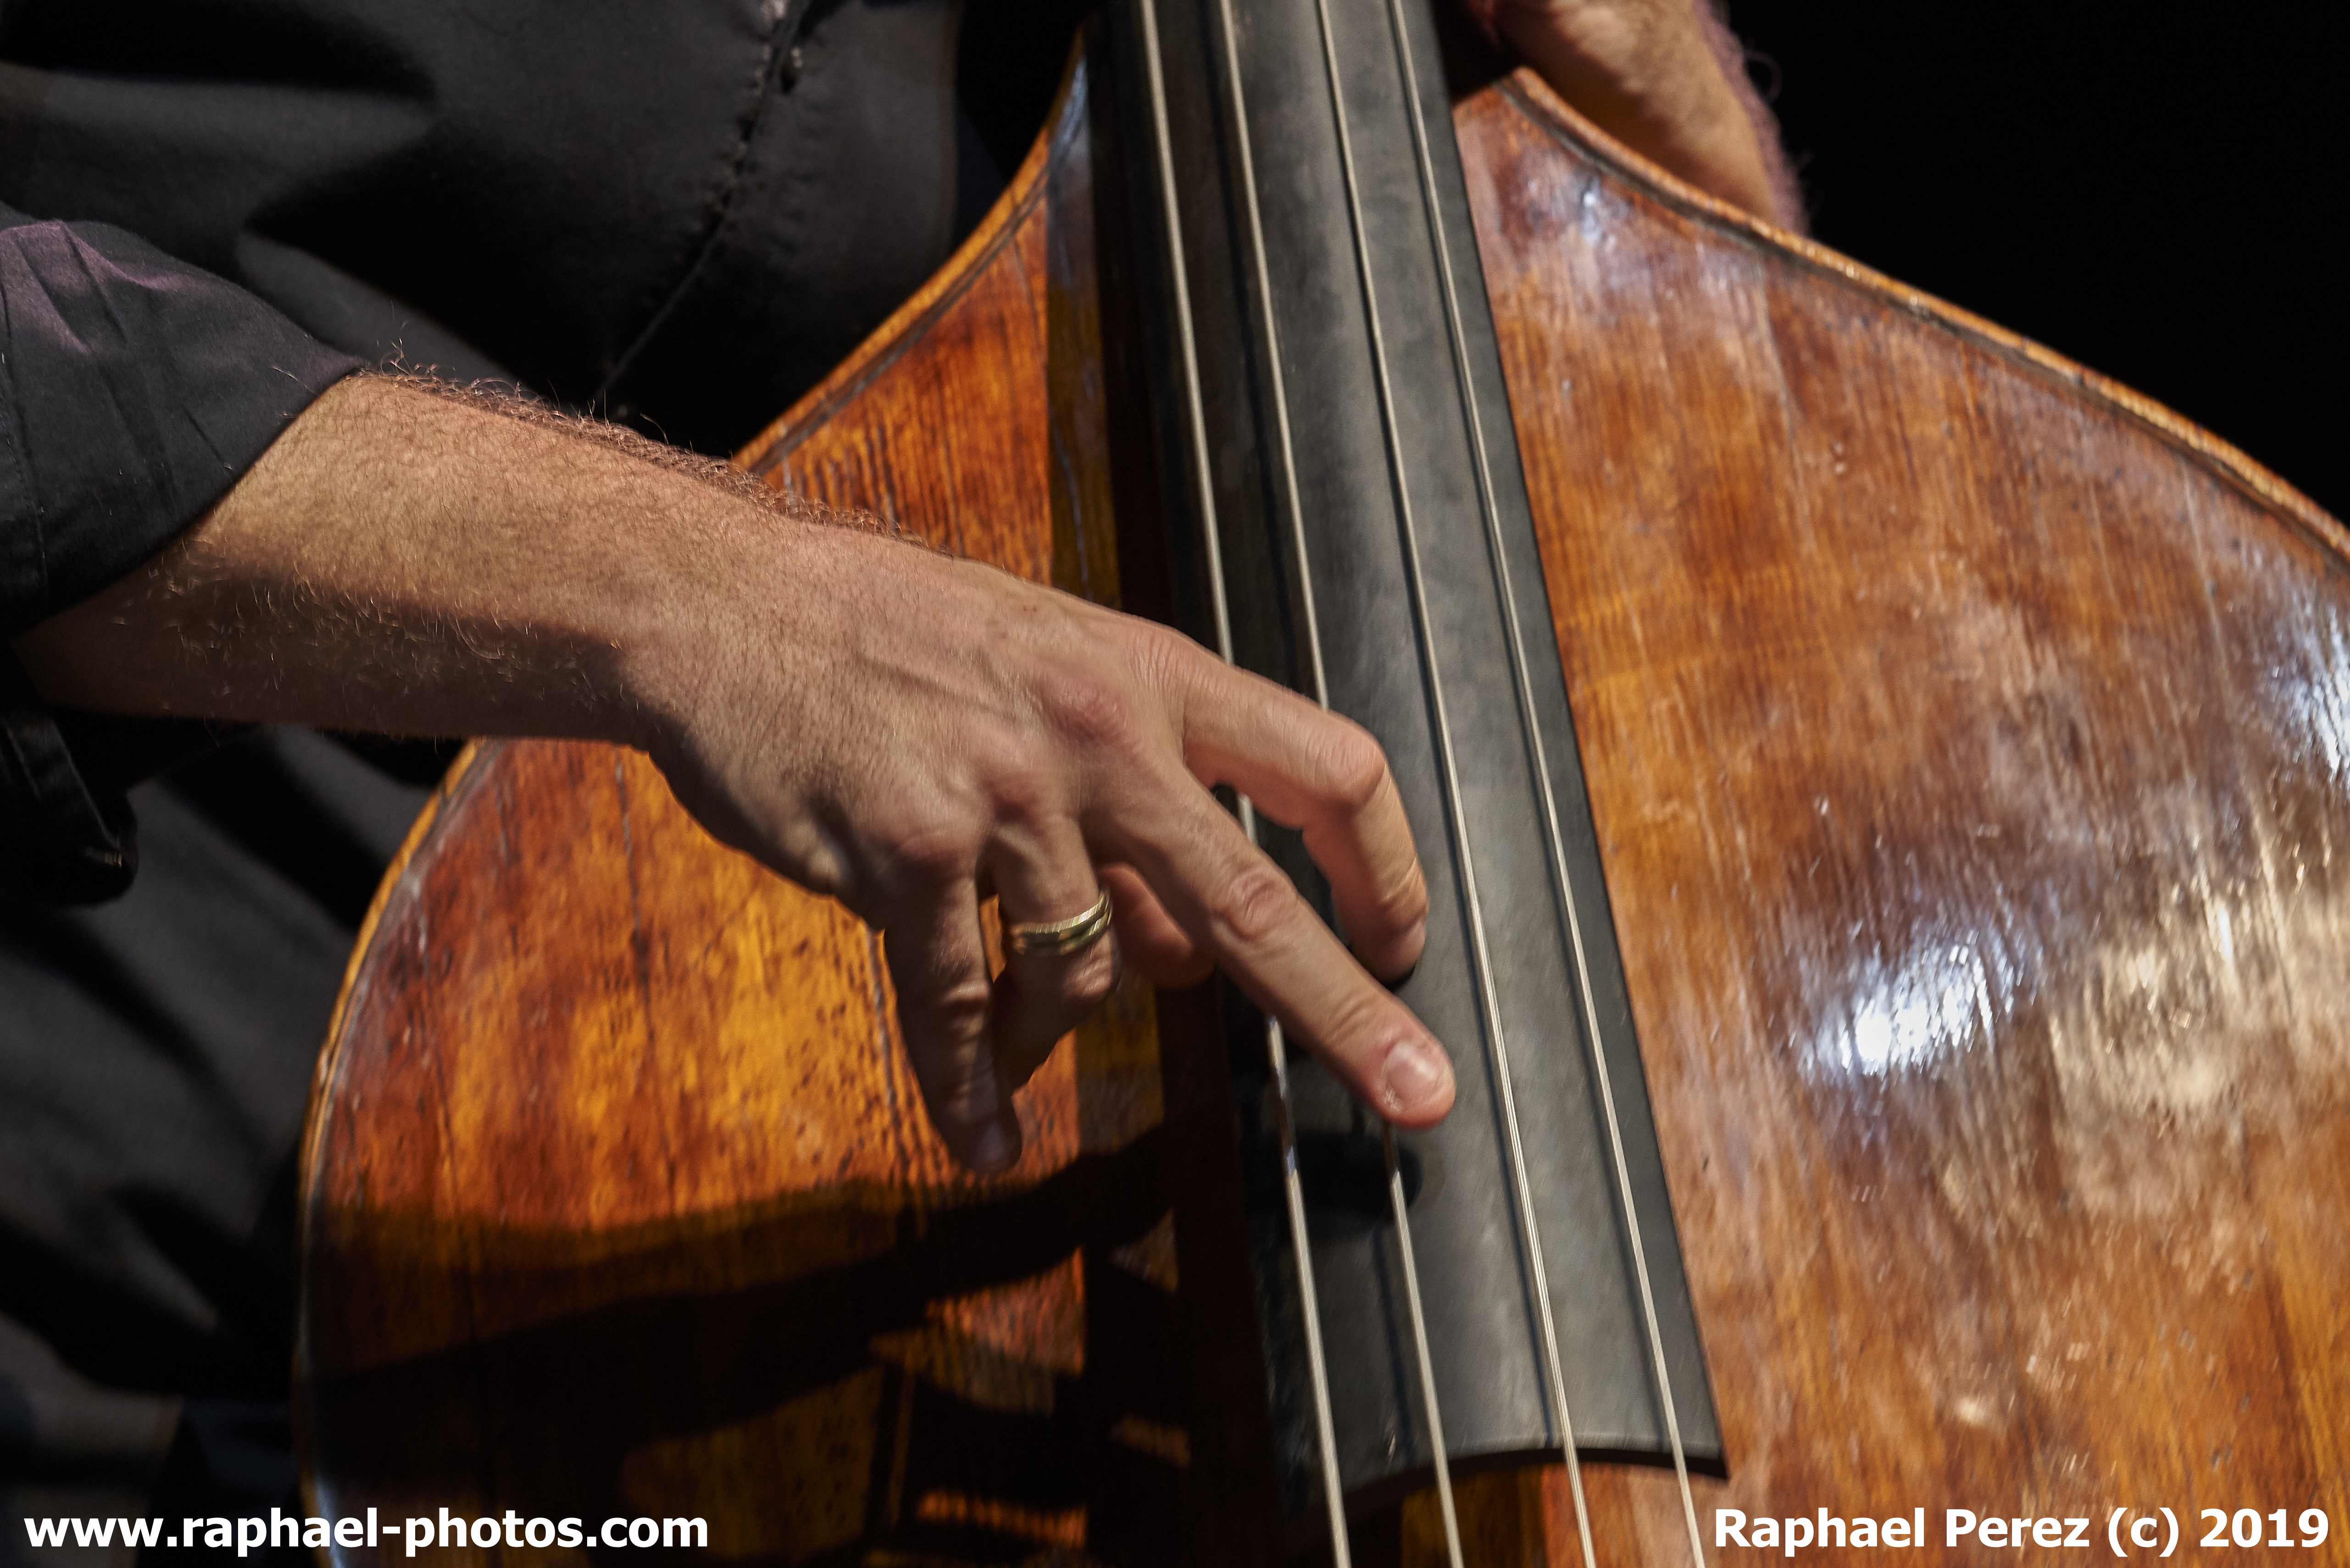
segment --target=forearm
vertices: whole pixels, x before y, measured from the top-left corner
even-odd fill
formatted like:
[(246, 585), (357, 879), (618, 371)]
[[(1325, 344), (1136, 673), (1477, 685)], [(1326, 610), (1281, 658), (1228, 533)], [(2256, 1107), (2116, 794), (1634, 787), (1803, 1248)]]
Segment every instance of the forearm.
[(672, 646), (698, 596), (795, 524), (744, 495), (694, 473), (646, 443), (625, 442), (584, 423), (503, 412), (490, 399), (459, 399), (387, 377), (348, 379), (320, 398), (212, 512), (145, 567), (18, 639), (17, 653), (49, 701), (105, 711), (304, 722), (400, 733), (577, 735), (639, 742), (689, 697), (670, 676), (691, 666)]

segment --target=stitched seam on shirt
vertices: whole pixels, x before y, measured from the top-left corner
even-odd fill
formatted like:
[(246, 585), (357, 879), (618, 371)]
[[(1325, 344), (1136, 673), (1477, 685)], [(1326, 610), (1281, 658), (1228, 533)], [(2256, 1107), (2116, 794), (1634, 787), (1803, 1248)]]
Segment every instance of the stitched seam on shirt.
[(655, 337), (719, 246), (724, 232), (724, 222), (742, 186), (760, 125), (776, 96), (775, 77), (779, 61), (813, 7), (816, 0), (789, 0), (779, 8), (761, 61), (757, 90), (748, 110), (738, 119), (738, 141), (729, 165), (704, 213), (702, 231), (675, 284), (662, 296), (596, 389), (591, 405), (601, 407), (637, 358)]

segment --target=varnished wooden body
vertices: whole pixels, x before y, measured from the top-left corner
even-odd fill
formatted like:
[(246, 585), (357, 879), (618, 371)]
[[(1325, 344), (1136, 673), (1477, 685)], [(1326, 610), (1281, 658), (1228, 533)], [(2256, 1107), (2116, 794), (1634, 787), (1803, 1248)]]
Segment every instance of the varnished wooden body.
[[(1783, 1560), (1777, 1551), (1713, 1551), (1711, 1514), (1928, 1516), (1939, 1562), (1942, 1511), (2089, 1517), (2168, 1506), (2199, 1536), (2199, 1509), (2328, 1510), (2335, 1559), (2350, 1521), (2350, 587), (2341, 528), (2218, 442), (2032, 347), (1722, 210), (1628, 160), (1520, 77), (1468, 98), (1456, 115), (1652, 1096), (1731, 1472), (1695, 1482), (1711, 1557)], [(870, 934), (705, 840), (643, 760), (593, 747), (521, 743), (476, 751), (419, 833), (356, 961), (314, 1107), (304, 1196), (303, 1412), (319, 1500), (338, 1511), (706, 1515), (715, 1556), (772, 1562), (1244, 1561), (1272, 1549), (1229, 1534), (1261, 1511), (1227, 1263), (1172, 1202), (1214, 1207), (1215, 1061), (1178, 1039), (1188, 1002), (1127, 990), (1024, 1097), (1024, 1163), (990, 1183), (957, 1172), (913, 1106)], [(1114, 546), (1149, 505), (1122, 442), (1116, 320), (1080, 88), (988, 228), (873, 343), (744, 456), (771, 480), (1092, 597), (1149, 608), (1151, 588)], [(1573, 1523), (1556, 1471), (1478, 1477), (1465, 1487), (1471, 1563), (1569, 1562)], [(1586, 1470), (1603, 1563), (1686, 1558), (1669, 1472)], [(1430, 1507), (1364, 1523), (1358, 1561), (1441, 1561)]]

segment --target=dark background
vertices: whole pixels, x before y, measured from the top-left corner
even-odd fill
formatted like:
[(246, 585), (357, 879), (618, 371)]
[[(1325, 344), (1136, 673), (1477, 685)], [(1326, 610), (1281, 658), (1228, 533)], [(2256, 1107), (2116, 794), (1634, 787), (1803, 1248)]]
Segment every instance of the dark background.
[(2042, 342), (2165, 403), (2243, 449), (2339, 517), (2350, 513), (2339, 361), (2350, 345), (2341, 254), (2325, 237), (2341, 220), (2350, 128), (2342, 51), (2324, 42), (2326, 5), (2262, 3), (2228, 5), (2127, 5), (2102, 1), (1729, 0), (1730, 22), (1758, 58), (1752, 70), (1773, 100), (1822, 243)]
[[(2221, 5), (2083, 0), (1726, 0), (1731, 23), (1756, 57), (1752, 70), (1778, 115), (1822, 243), (2037, 340), (2164, 403), (2241, 447), (2339, 517), (2350, 514), (2349, 407), (2336, 365), (2350, 350), (2341, 253), (2327, 241), (2350, 190), (2350, 67), (2323, 21), (2334, 8), (2313, 0), (2247, 0)], [(969, 106), (1006, 171), (1018, 161), (1058, 78), (1065, 40), (1087, 0), (969, 0), (962, 75)]]

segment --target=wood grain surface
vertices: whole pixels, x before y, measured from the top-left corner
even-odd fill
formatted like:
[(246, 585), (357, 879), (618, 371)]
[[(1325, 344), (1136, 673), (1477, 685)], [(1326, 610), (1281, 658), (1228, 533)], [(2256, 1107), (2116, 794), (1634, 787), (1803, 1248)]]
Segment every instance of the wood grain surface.
[[(2199, 1509), (2329, 1510), (2335, 1539), (2294, 1561), (2345, 1561), (2350, 1467), (2350, 592), (2341, 529), (2220, 444), (2049, 355), (1714, 205), (1613, 149), (1521, 75), (1462, 101), (1456, 117), (1730, 1476), (1695, 1483), (1714, 1561), (1785, 1561), (1780, 1550), (1714, 1551), (1711, 1514), (1928, 1516), (1936, 1561), (2080, 1562), (2079, 1550), (1940, 1548), (1942, 1511), (2090, 1517), (2168, 1505), (2199, 1536)], [(871, 932), (707, 840), (640, 756), (536, 742), (476, 748), (380, 897), (321, 1066), (304, 1169), (300, 1416), (321, 1511), (709, 1517), (712, 1558), (773, 1563), (1243, 1563), (1271, 1550), (1201, 1520), (1254, 1517), (1245, 1288), (1213, 1234), (1219, 1106), (1197, 1001), (1127, 987), (1022, 1096), (1023, 1162), (984, 1182), (957, 1170), (914, 1105)], [(951, 266), (743, 459), (773, 482), (1092, 597), (1148, 607), (1149, 462), (1118, 401), (1131, 354), (1097, 236), (1118, 193), (1094, 168), (1095, 99), (1080, 68), (1049, 137)], [(1563, 1471), (1480, 1476), (1461, 1488), (1472, 1564), (1573, 1561)], [(1670, 1474), (1586, 1469), (1603, 1564), (1687, 1560)], [(1430, 1499), (1359, 1526), (1358, 1563), (1442, 1562)], [(504, 1547), (441, 1558), (584, 1556)], [(1897, 1564), (1912, 1552), (1798, 1553)]]
[[(2336, 1534), (2313, 1560), (2339, 1560), (2350, 1504), (2350, 598), (2340, 526), (2212, 438), (2032, 346), (1742, 217), (1638, 166), (1522, 75), (1456, 116), (1553, 601), (1731, 1475), (1697, 1483), (1700, 1510), (1875, 1518), (1926, 1508), (1937, 1558), (2074, 1561), (2079, 1551), (1944, 1549), (1943, 1509), (2062, 1518), (2168, 1505), (2204, 1534), (2199, 1509), (2328, 1509)], [(1685, 1561), (1669, 1478), (1615, 1471), (1596, 1489), (1610, 1562)]]

